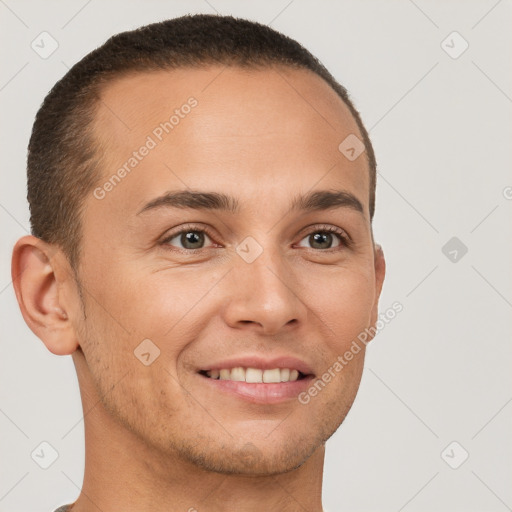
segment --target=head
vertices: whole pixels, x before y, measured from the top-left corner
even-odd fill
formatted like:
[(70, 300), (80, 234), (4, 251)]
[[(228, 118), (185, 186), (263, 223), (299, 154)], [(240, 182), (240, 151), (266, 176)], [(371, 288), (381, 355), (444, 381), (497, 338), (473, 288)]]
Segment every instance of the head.
[[(295, 397), (269, 402), (253, 396), (244, 398), (223, 389), (210, 376), (222, 367), (236, 365), (258, 367), (272, 361), (279, 367), (302, 367), (301, 375), (313, 384), (348, 350), (359, 334), (376, 323), (385, 264), (380, 247), (374, 244), (371, 224), (375, 207), (376, 162), (368, 134), (346, 91), (303, 46), (263, 25), (227, 17), (200, 15), (165, 21), (114, 36), (75, 65), (50, 91), (37, 115), (28, 153), (28, 192), (33, 236), (20, 240), (14, 250), (13, 269), (18, 300), (27, 323), (54, 354), (73, 354), (81, 387), (95, 388), (105, 409), (123, 427), (157, 452), (218, 472), (256, 475), (287, 471), (303, 464), (339, 427), (353, 403), (362, 373), (365, 346), (307, 404)], [(355, 141), (365, 150), (354, 160), (338, 149), (344, 140)]]

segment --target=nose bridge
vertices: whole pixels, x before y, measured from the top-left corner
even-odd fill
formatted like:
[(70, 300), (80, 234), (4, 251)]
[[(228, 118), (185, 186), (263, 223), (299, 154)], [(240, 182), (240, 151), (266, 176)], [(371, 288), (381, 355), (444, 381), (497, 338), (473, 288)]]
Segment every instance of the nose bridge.
[(237, 253), (234, 257), (232, 279), (232, 288), (229, 303), (226, 312), (226, 321), (233, 327), (238, 327), (251, 325), (267, 334), (275, 333), (285, 326), (297, 323), (304, 319), (306, 308), (297, 295), (297, 285), (279, 249), (271, 246), (270, 238), (266, 237), (266, 245), (257, 244), (254, 239), (243, 241), (237, 248)]

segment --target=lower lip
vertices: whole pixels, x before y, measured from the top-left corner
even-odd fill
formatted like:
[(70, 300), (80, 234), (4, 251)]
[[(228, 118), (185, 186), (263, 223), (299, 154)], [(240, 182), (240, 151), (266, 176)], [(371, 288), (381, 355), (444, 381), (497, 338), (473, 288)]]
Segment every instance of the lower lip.
[(199, 376), (205, 380), (217, 390), (229, 394), (234, 395), (249, 402), (261, 404), (272, 404), (281, 403), (291, 399), (297, 399), (298, 395), (309, 387), (314, 377), (309, 375), (302, 379), (294, 381), (278, 383), (249, 383), (237, 381), (214, 379), (200, 375)]

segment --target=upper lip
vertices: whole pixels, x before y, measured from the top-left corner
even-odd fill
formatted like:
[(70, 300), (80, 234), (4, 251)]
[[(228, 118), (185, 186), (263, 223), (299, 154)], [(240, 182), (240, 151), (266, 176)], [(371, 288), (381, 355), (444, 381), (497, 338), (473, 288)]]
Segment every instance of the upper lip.
[(310, 366), (305, 362), (293, 356), (283, 356), (271, 358), (264, 358), (257, 355), (251, 356), (242, 356), (212, 363), (206, 367), (200, 368), (201, 371), (205, 371), (227, 369), (231, 369), (236, 367), (255, 368), (264, 370), (277, 368), (282, 369), (286, 368), (295, 369), (306, 375), (312, 374), (313, 372)]

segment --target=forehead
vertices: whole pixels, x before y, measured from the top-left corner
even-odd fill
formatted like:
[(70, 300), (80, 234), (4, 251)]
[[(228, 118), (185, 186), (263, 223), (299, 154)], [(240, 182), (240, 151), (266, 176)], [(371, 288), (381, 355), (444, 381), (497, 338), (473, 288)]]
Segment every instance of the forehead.
[(106, 199), (110, 205), (137, 208), (153, 196), (171, 189), (184, 189), (188, 188), (229, 190), (239, 197), (245, 198), (279, 189), (280, 193), (310, 190), (322, 179), (322, 188), (349, 188), (367, 207), (369, 182), (367, 161), (364, 154), (354, 161), (349, 161), (337, 147), (351, 133), (362, 139), (356, 123), (347, 106), (325, 81), (310, 71), (284, 68), (244, 69), (226, 66), (211, 66), (206, 68), (182, 69), (133, 74), (113, 80), (102, 91), (94, 128), (94, 135), (101, 153), (103, 176), (100, 186), (123, 168), (121, 180), (115, 179)]

